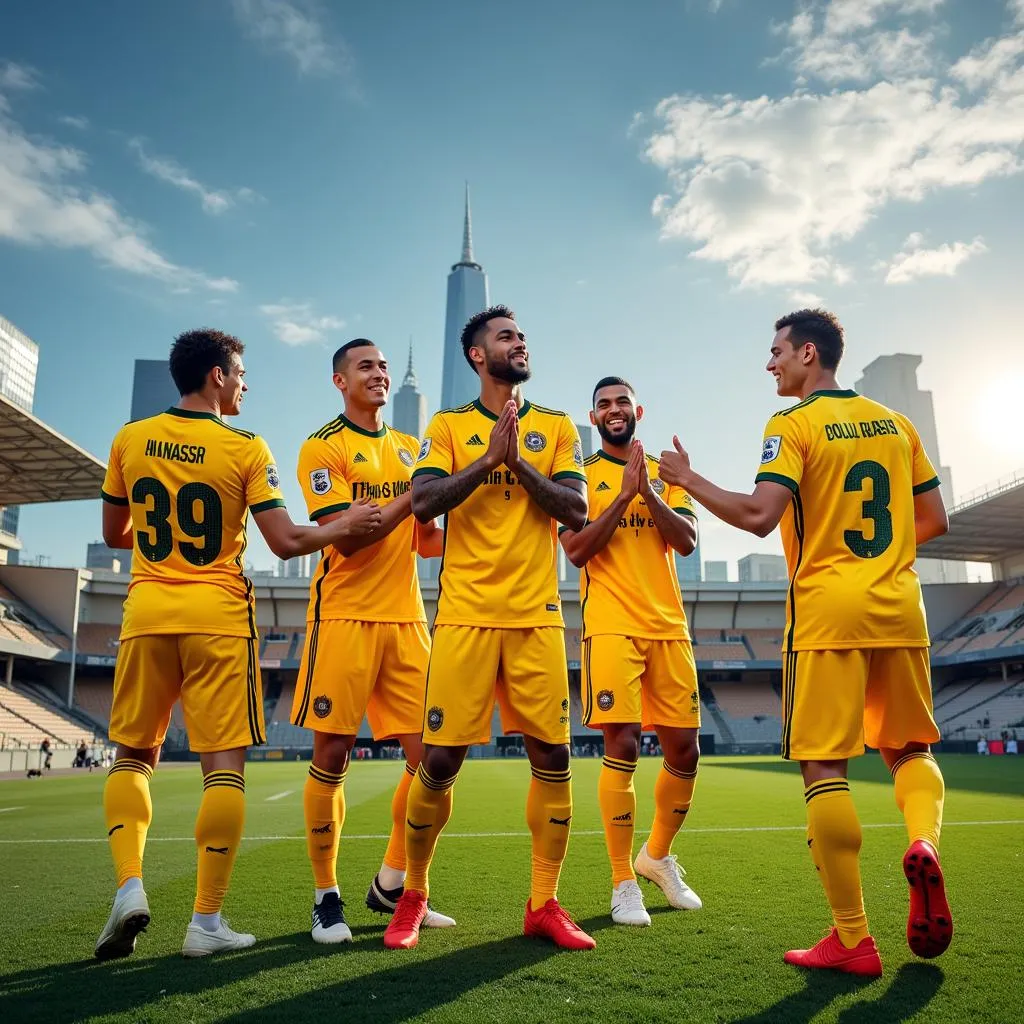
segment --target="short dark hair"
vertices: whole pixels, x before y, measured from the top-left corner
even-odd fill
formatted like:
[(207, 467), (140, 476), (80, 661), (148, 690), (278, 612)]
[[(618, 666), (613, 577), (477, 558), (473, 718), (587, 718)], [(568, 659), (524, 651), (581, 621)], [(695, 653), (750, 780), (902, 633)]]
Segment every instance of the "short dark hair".
[(332, 365), (334, 373), (340, 373), (350, 351), (356, 348), (375, 346), (376, 343), (369, 339), (363, 338), (356, 338), (346, 343), (337, 349), (333, 356)]
[(622, 386), (626, 388), (635, 396), (636, 392), (632, 385), (623, 378), (616, 376), (607, 376), (600, 379), (596, 384), (593, 390), (592, 399), (592, 407), (596, 401), (596, 396), (598, 391), (606, 387), (613, 386)]
[(794, 346), (810, 343), (815, 346), (821, 366), (827, 370), (836, 370), (844, 353), (844, 330), (834, 313), (816, 308), (798, 310), (778, 319), (775, 324), (776, 333), (786, 327), (790, 328), (789, 338)]
[(181, 333), (174, 341), (171, 347), (169, 359), (170, 373), (181, 396), (201, 391), (208, 375), (217, 366), (226, 374), (230, 371), (230, 356), (234, 354), (241, 355), (245, 346), (239, 339), (224, 332), (208, 328), (201, 328)]
[(474, 346), (477, 333), (488, 322), (493, 319), (500, 318), (516, 319), (515, 314), (508, 306), (500, 304), (491, 306), (471, 317), (464, 327), (461, 334), (461, 343), (466, 360), (475, 371), (476, 367), (469, 355), (470, 348)]

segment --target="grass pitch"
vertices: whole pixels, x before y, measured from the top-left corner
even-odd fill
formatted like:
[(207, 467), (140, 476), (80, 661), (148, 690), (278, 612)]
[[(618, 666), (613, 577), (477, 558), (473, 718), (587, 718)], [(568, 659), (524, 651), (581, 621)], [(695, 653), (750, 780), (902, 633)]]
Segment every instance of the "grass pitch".
[[(952, 756), (940, 759), (948, 785), (942, 859), (957, 931), (950, 951), (934, 962), (915, 961), (904, 942), (907, 895), (899, 864), (907, 842), (884, 767), (876, 756), (854, 763), (852, 791), (865, 827), (862, 863), (869, 920), (886, 968), (883, 978), (869, 983), (785, 966), (782, 952), (817, 941), (830, 918), (806, 850), (801, 782), (796, 768), (773, 759), (705, 758), (691, 814), (674, 847), (705, 907), (699, 912), (671, 912), (656, 888), (643, 887), (654, 925), (646, 930), (610, 926), (610, 880), (595, 798), (599, 760), (574, 760), (575, 798), (574, 830), (559, 899), (598, 940), (596, 952), (568, 954), (520, 935), (529, 874), (529, 840), (523, 817), (529, 769), (525, 760), (468, 762), (456, 788), (455, 809), (432, 869), (432, 903), (459, 920), (456, 930), (424, 932), (415, 952), (386, 952), (380, 943), (385, 920), (366, 911), (362, 899), (384, 851), (392, 789), (402, 768), (399, 762), (354, 762), (346, 784), (348, 809), (338, 871), (354, 942), (342, 947), (316, 946), (308, 935), (312, 887), (303, 836), (301, 795), (306, 763), (252, 764), (247, 769), (248, 822), (225, 913), (235, 927), (258, 935), (254, 949), (186, 962), (179, 952), (192, 904), (195, 852), (190, 833), (201, 792), (199, 766), (161, 768), (152, 782), (155, 816), (146, 857), (146, 885), (154, 918), (132, 959), (101, 964), (92, 959), (93, 944), (108, 914), (114, 884), (101, 812), (102, 773), (0, 783), (0, 848), (3, 899), (0, 903), (0, 1021), (258, 1021), (363, 1020), (375, 1022), (739, 1021), (883, 1024), (894, 1021), (958, 1022), (1018, 1020), (1024, 988), (1024, 932), (1020, 920), (1024, 845), (1024, 760)], [(636, 776), (640, 823), (649, 826), (657, 760), (643, 758)]]

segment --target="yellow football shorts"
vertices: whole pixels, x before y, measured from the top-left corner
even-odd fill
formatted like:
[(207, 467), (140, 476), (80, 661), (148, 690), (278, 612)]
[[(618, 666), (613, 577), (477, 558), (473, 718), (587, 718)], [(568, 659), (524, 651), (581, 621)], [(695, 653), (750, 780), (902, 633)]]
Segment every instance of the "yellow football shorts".
[(265, 743), (265, 733), (261, 681), (256, 640), (240, 637), (198, 634), (142, 635), (121, 641), (117, 657), (109, 734), (112, 741), (142, 750), (163, 744), (175, 700), (181, 699), (191, 751), (216, 752)]
[(661, 726), (681, 728), (699, 728), (701, 719), (696, 667), (691, 644), (685, 639), (641, 639), (620, 635), (601, 634), (584, 640), (581, 680), (584, 725), (597, 729), (606, 724), (639, 723), (644, 730)]
[(421, 732), (430, 639), (425, 622), (395, 623), (348, 620), (324, 620), (308, 624), (291, 716), (292, 723), (329, 734), (356, 735), (366, 714), (376, 741)]
[(489, 742), (494, 704), (497, 699), (504, 734), (521, 733), (555, 745), (569, 742), (568, 676), (563, 627), (501, 628), (443, 625), (434, 627), (422, 726), (424, 743), (441, 746), (459, 746)]
[(941, 738), (933, 717), (928, 648), (919, 647), (783, 652), (783, 711), (782, 756), (791, 760), (839, 760), (864, 754), (865, 745), (898, 749), (911, 742), (932, 743)]

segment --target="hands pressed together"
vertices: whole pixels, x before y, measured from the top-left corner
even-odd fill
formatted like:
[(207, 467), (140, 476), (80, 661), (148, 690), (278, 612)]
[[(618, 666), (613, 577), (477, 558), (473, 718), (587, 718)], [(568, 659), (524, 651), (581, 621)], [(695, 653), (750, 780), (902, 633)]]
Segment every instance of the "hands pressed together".
[(490, 468), (495, 469), (504, 464), (512, 471), (516, 471), (520, 463), (519, 440), (519, 410), (515, 401), (509, 400), (505, 405), (497, 421), (491, 431), (487, 450), (483, 457)]

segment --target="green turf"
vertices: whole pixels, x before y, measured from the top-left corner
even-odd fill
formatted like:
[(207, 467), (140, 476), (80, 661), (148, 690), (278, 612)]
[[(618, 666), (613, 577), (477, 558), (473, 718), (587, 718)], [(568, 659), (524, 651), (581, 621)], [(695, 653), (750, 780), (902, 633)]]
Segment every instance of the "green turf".
[[(817, 941), (829, 918), (804, 842), (802, 789), (796, 769), (771, 759), (705, 758), (689, 823), (674, 847), (706, 905), (701, 912), (669, 912), (658, 890), (644, 887), (654, 927), (628, 930), (609, 926), (609, 874), (596, 806), (597, 760), (575, 761), (575, 831), (559, 891), (562, 902), (599, 941), (594, 954), (566, 954), (520, 935), (530, 860), (522, 807), (529, 774), (526, 761), (470, 761), (456, 788), (455, 810), (432, 871), (432, 902), (460, 921), (453, 931), (425, 931), (415, 952), (385, 952), (380, 944), (384, 921), (366, 911), (362, 900), (384, 849), (383, 837), (390, 824), (390, 798), (400, 763), (354, 763), (347, 780), (348, 813), (339, 871), (355, 942), (339, 948), (314, 946), (308, 935), (311, 883), (302, 836), (301, 790), (306, 766), (298, 763), (249, 765), (247, 835), (225, 911), (234, 926), (258, 935), (254, 949), (188, 962), (178, 955), (192, 902), (194, 847), (189, 839), (200, 794), (198, 767), (163, 767), (152, 782), (156, 814), (146, 861), (146, 883), (154, 918), (133, 959), (104, 964), (92, 961), (92, 945), (108, 914), (113, 882), (101, 816), (102, 773), (0, 783), (0, 824), (3, 894), (0, 904), (0, 1021), (103, 1021), (460, 1021), (839, 1021), (843, 1024), (886, 1024), (893, 1021), (962, 1022), (1019, 1020), (1024, 958), (1020, 912), (1024, 855), (1024, 760), (950, 756), (943, 761), (948, 787), (942, 856), (957, 930), (951, 950), (934, 962), (914, 961), (904, 942), (906, 888), (899, 867), (906, 840), (902, 827), (866, 828), (862, 859), (868, 913), (887, 972), (871, 984), (789, 968), (780, 961), (784, 949)], [(854, 795), (865, 826), (899, 822), (886, 773), (873, 756), (854, 764)], [(644, 759), (636, 775), (640, 822), (649, 823), (657, 762)]]

